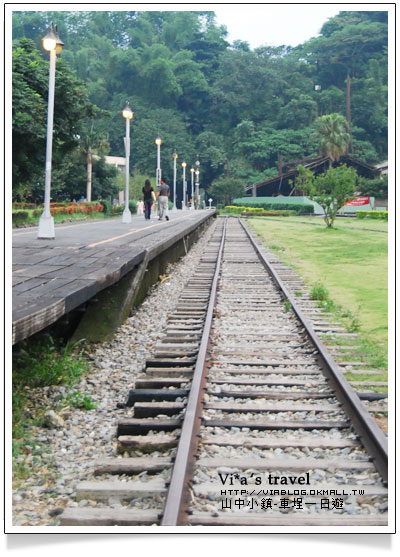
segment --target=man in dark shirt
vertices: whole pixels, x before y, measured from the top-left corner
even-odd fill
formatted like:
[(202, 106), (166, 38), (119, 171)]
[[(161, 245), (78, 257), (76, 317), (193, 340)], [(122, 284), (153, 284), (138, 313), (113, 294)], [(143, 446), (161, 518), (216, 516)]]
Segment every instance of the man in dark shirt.
[(158, 204), (158, 210), (159, 220), (163, 220), (164, 215), (167, 221), (169, 220), (168, 211), (168, 199), (170, 194), (170, 190), (169, 186), (165, 183), (163, 179), (160, 180), (160, 185), (157, 192)]

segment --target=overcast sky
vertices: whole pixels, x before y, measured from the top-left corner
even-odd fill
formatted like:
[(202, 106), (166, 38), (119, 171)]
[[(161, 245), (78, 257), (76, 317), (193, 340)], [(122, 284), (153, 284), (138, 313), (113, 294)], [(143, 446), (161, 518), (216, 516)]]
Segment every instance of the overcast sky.
[(385, 10), (387, 6), (380, 4), (320, 4), (218, 4), (207, 7), (216, 13), (218, 23), (226, 26), (229, 33), (228, 40), (232, 42), (237, 39), (247, 41), (252, 48), (264, 45), (278, 46), (283, 45), (295, 46), (304, 42), (309, 39), (318, 35), (323, 24), (330, 18), (336, 15), (341, 11), (376, 10)]
[(218, 23), (226, 26), (229, 33), (228, 40), (232, 42), (237, 39), (247, 41), (252, 49), (262, 45), (271, 45), (275, 46), (284, 45), (295, 46), (319, 34), (320, 29), (325, 22), (340, 11), (335, 5), (321, 5), (317, 6), (309, 5), (257, 5), (217, 5), (214, 10), (217, 16)]

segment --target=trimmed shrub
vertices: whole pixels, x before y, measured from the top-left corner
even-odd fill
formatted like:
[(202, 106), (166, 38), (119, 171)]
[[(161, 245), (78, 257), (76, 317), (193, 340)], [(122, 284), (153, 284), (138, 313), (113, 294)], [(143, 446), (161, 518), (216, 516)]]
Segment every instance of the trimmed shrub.
[(12, 213), (12, 223), (16, 225), (22, 224), (26, 222), (28, 220), (29, 216), (29, 215), (28, 211), (17, 211)]
[[(267, 210), (288, 210), (295, 211), (296, 214), (314, 214), (314, 205), (307, 203), (267, 203), (255, 202), (245, 206), (246, 209), (257, 208), (261, 208)], [(235, 203), (232, 204), (235, 206)]]
[[(295, 216), (297, 215), (296, 211), (286, 210), (279, 210), (275, 211), (265, 211), (254, 213), (252, 216), (256, 217), (261, 216), (278, 216), (282, 217)], [(243, 215), (247, 214), (248, 213), (243, 213)]]
[(99, 200), (99, 202), (103, 207), (103, 213), (108, 215), (112, 213), (112, 205), (110, 201), (106, 200)]
[(225, 211), (231, 214), (236, 214), (244, 216), (293, 216), (298, 213), (294, 210), (271, 210), (267, 211), (262, 208), (255, 207), (235, 206), (226, 206)]
[(132, 214), (136, 214), (136, 208), (137, 200), (130, 200), (129, 203), (129, 209)]
[(371, 218), (372, 219), (383, 220), (387, 221), (388, 219), (388, 211), (356, 211), (356, 217), (359, 219)]
[(43, 211), (42, 209), (35, 209), (34, 211), (33, 209), (32, 216), (34, 218), (36, 218), (41, 216)]

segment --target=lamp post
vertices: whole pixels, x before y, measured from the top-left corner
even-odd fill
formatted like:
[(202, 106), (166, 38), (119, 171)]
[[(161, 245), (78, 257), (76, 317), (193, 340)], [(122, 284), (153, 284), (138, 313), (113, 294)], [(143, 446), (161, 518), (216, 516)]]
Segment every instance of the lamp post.
[(161, 179), (161, 175), (160, 156), (160, 147), (162, 143), (162, 140), (159, 135), (155, 140), (155, 144), (157, 145), (157, 160), (156, 179), (156, 187), (159, 188)]
[(182, 206), (182, 210), (185, 210), (186, 208), (186, 189), (185, 172), (187, 164), (186, 162), (182, 162), (183, 174), (183, 195)]
[[(319, 91), (321, 90), (321, 85), (319, 84), (315, 84), (314, 89), (314, 90), (318, 92)], [(319, 116), (319, 111), (318, 100), (318, 96), (316, 100), (317, 108), (317, 116)]]
[(196, 172), (195, 170), (196, 177), (196, 181), (195, 185), (196, 189), (196, 206), (195, 204), (196, 209), (199, 209), (200, 208), (199, 189), (199, 169), (200, 163), (198, 159), (197, 159), (195, 164), (196, 166)]
[(192, 166), (190, 170), (191, 174), (191, 197), (192, 203), (190, 207), (190, 209), (193, 209), (194, 207), (194, 173), (195, 171), (193, 167)]
[(122, 222), (127, 224), (131, 223), (131, 214), (129, 208), (129, 166), (130, 144), (130, 121), (134, 114), (129, 105), (127, 100), (125, 106), (122, 111), (122, 114), (126, 121), (125, 153), (125, 169), (126, 173), (125, 188), (125, 208), (123, 212), (122, 218)]
[(208, 202), (209, 200), (209, 209), (211, 209), (211, 204), (213, 200), (212, 198), (209, 198)]
[(55, 239), (54, 220), (50, 212), (50, 198), (51, 180), (52, 158), (53, 123), (54, 107), (55, 76), (56, 60), (56, 54), (60, 54), (64, 43), (60, 39), (57, 33), (57, 27), (52, 22), (50, 29), (46, 36), (42, 39), (44, 49), (50, 52), (49, 82), (48, 99), (47, 131), (46, 142), (45, 182), (44, 203), (44, 209), (39, 221), (38, 233), (37, 238), (42, 239)]
[(177, 211), (176, 202), (176, 171), (177, 173), (176, 166), (176, 161), (178, 157), (178, 155), (175, 150), (173, 154), (174, 163), (173, 170), (173, 195), (174, 199), (173, 202), (173, 206), (172, 211), (175, 212)]

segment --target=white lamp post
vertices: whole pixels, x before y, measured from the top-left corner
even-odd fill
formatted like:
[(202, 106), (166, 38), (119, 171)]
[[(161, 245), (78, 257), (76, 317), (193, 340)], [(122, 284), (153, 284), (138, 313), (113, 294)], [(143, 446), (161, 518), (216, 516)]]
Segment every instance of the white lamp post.
[(193, 209), (194, 207), (194, 173), (195, 171), (193, 167), (192, 166), (190, 170), (191, 174), (191, 196), (192, 204), (190, 205), (190, 209)]
[(42, 239), (55, 239), (54, 219), (50, 212), (50, 197), (51, 181), (52, 159), (53, 120), (54, 110), (55, 74), (56, 62), (56, 54), (61, 54), (63, 43), (59, 38), (57, 32), (57, 27), (51, 22), (51, 29), (42, 40), (44, 49), (50, 52), (49, 84), (48, 97), (47, 132), (46, 147), (45, 178), (44, 209), (39, 221), (38, 233), (37, 238)]
[(198, 159), (197, 159), (195, 164), (196, 166), (196, 172), (195, 170), (196, 177), (196, 181), (195, 185), (196, 191), (196, 201), (195, 208), (198, 209), (200, 208), (199, 188), (199, 169), (200, 163)]
[(131, 223), (131, 214), (129, 208), (129, 167), (130, 145), (130, 121), (134, 114), (129, 105), (127, 100), (125, 106), (122, 111), (122, 114), (126, 121), (125, 153), (125, 170), (126, 174), (125, 187), (125, 208), (123, 212), (122, 218), (122, 222), (126, 224)]
[(172, 211), (175, 212), (177, 211), (176, 202), (176, 171), (177, 173), (176, 166), (176, 161), (178, 157), (178, 155), (175, 150), (173, 154), (174, 163), (173, 172), (173, 195), (174, 199), (173, 202), (173, 206)]
[(211, 209), (211, 204), (213, 200), (212, 198), (209, 198), (208, 202), (209, 200), (209, 209)]
[(182, 210), (185, 210), (186, 208), (186, 186), (185, 175), (185, 171), (187, 164), (186, 162), (182, 162), (183, 174), (183, 195), (182, 206)]
[(160, 147), (162, 143), (162, 140), (159, 135), (155, 140), (155, 144), (157, 145), (157, 159), (156, 178), (156, 187), (159, 188), (161, 180), (161, 175), (160, 156)]

